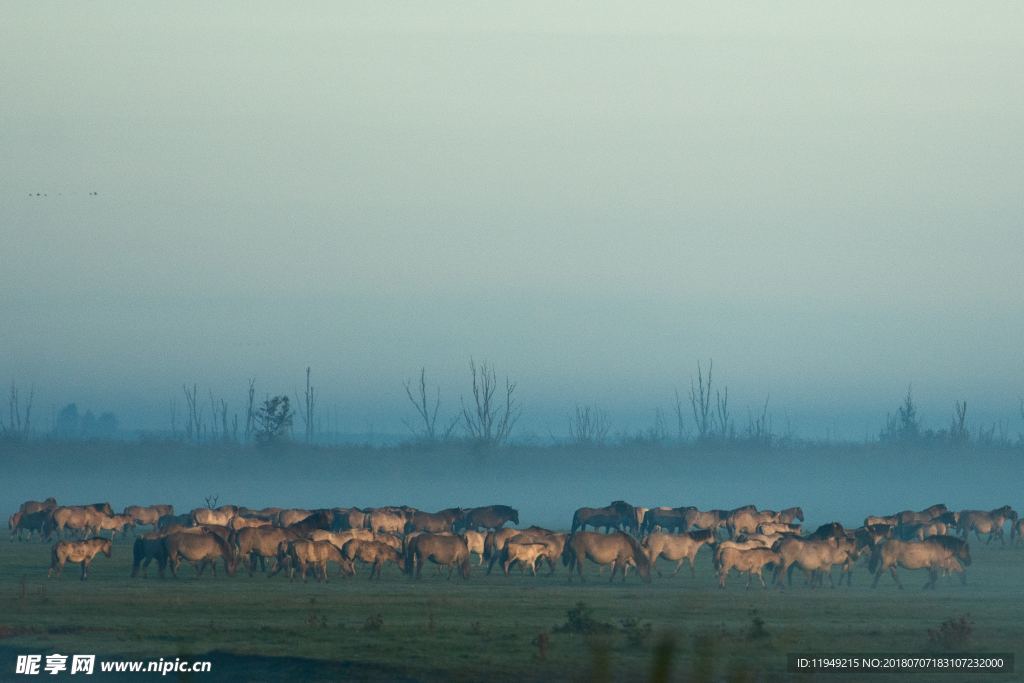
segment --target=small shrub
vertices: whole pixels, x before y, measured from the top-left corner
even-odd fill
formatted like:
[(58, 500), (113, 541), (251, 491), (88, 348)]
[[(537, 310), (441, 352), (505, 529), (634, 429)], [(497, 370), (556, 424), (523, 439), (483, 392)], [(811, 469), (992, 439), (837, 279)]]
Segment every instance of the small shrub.
[(381, 630), (384, 622), (382, 615), (379, 613), (367, 617), (362, 627), (364, 631), (373, 632)]
[(771, 635), (766, 628), (764, 620), (758, 615), (756, 610), (754, 609), (750, 627), (747, 632), (746, 636), (748, 640), (757, 640), (767, 638)]
[(644, 645), (648, 639), (652, 630), (652, 626), (650, 622), (640, 622), (637, 618), (630, 617), (620, 620), (620, 629), (629, 645), (635, 647), (640, 647)]
[(567, 619), (565, 623), (552, 629), (557, 633), (588, 634), (607, 633), (615, 629), (611, 623), (599, 621), (593, 617), (591, 609), (584, 602), (577, 602), (575, 606), (567, 611)]
[(947, 619), (936, 629), (928, 629), (928, 640), (930, 646), (947, 650), (957, 650), (962, 649), (970, 644), (973, 631), (973, 624), (968, 615), (962, 615), (958, 617)]

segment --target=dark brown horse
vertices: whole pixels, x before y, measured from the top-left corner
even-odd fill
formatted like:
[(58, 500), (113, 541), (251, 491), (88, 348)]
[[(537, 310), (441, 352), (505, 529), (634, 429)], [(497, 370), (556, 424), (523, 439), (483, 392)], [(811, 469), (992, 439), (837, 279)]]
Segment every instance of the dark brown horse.
[(519, 525), (519, 517), (518, 510), (505, 505), (491, 505), (467, 510), (461, 520), (457, 520), (454, 526), (457, 531), (468, 529), (477, 530), (496, 530), (501, 528), (507, 523)]

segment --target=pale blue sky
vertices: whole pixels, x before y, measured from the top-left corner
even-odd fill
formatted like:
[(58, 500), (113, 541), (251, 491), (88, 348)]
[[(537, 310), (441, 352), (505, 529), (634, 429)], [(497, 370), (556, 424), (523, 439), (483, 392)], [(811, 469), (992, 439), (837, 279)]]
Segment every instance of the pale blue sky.
[(239, 405), (250, 375), (264, 392), (293, 391), (311, 364), (325, 405), (338, 406), (344, 429), (399, 431), (406, 409), (400, 382), (425, 364), (454, 413), (470, 355), (490, 360), (520, 382), (524, 431), (561, 432), (575, 402), (601, 404), (619, 428), (646, 427), (656, 406), (668, 409), (674, 387), (685, 388), (697, 360), (713, 357), (741, 418), (770, 392), (777, 426), (789, 415), (804, 435), (873, 431), (912, 382), (927, 423), (943, 427), (955, 399), (967, 399), (977, 420), (1014, 419), (1024, 386), (1024, 164), (1024, 8), (1016, 3), (566, 3), (326, 3), (318, 5), (5, 2), (0, 30), (0, 378), (35, 385), (41, 414), (68, 401), (119, 414), (125, 426), (165, 427), (168, 401), (193, 380)]

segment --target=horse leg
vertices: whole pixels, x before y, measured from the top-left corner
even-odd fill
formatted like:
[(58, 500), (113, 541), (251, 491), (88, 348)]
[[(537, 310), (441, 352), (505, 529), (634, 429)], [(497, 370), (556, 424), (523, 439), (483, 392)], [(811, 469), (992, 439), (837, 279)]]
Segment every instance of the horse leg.
[(938, 571), (934, 568), (930, 566), (929, 570), (929, 580), (923, 585), (923, 590), (934, 589), (938, 576)]
[(880, 577), (884, 571), (884, 568), (880, 567), (876, 572), (872, 584), (872, 588), (876, 588), (879, 581)]
[(903, 586), (898, 577), (894, 565), (890, 569), (891, 574), (899, 589), (903, 590)]
[(87, 577), (88, 573), (88, 560), (83, 560), (81, 563), (81, 576), (80, 580), (84, 581)]
[(766, 582), (765, 582), (762, 574), (762, 570), (759, 568), (757, 571), (757, 576), (761, 582), (763, 590), (767, 590), (767, 586)]

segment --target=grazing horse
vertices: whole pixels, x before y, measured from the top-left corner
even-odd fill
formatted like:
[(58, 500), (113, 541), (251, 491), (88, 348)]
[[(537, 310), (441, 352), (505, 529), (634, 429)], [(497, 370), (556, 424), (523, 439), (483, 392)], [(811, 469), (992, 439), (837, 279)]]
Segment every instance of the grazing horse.
[(476, 530), (489, 530), (496, 531), (500, 529), (507, 523), (519, 525), (519, 517), (518, 510), (505, 505), (491, 505), (467, 510), (461, 520), (458, 520), (454, 526), (455, 532), (467, 529)]
[(991, 542), (994, 537), (998, 537), (1001, 543), (1005, 545), (1004, 526), (1007, 520), (1014, 522), (1019, 518), (1017, 514), (1009, 505), (1005, 505), (1000, 508), (988, 512), (973, 510), (964, 510), (959, 513), (959, 525), (962, 539), (966, 539), (972, 529), (980, 541), (982, 532), (988, 534), (987, 544)]
[[(921, 541), (888, 540), (875, 546), (869, 559), (869, 570), (875, 577), (871, 587), (876, 588), (881, 575), (888, 569), (898, 587), (903, 588), (895, 571), (897, 566), (909, 569), (927, 569), (929, 573), (929, 580), (923, 587), (934, 589), (939, 569), (948, 569), (954, 560), (961, 565), (966, 566), (972, 564), (968, 544), (963, 540), (950, 536), (934, 536)], [(966, 575), (961, 571), (961, 581), (966, 584)]]
[(640, 528), (643, 533), (650, 534), (658, 527), (668, 532), (681, 532), (686, 531), (689, 525), (687, 521), (687, 512), (697, 508), (688, 507), (670, 508), (666, 507), (650, 508), (644, 516)]
[(237, 563), (234, 548), (215, 533), (188, 532), (169, 533), (163, 540), (165, 554), (173, 576), (177, 577), (179, 567), (182, 559), (189, 560), (196, 569), (196, 575), (199, 576), (207, 563), (212, 564), (214, 576), (216, 576), (216, 559), (223, 559), (225, 571), (230, 577), (235, 574)]
[(405, 561), (405, 570), (407, 574), (414, 575), (416, 579), (420, 579), (424, 562), (428, 560), (440, 566), (447, 566), (449, 570), (448, 578), (451, 578), (453, 570), (457, 568), (463, 579), (469, 579), (470, 573), (469, 551), (465, 541), (460, 536), (423, 533), (412, 538), (407, 545)]
[(768, 548), (754, 548), (745, 550), (737, 548), (726, 548), (721, 553), (718, 573), (719, 585), (721, 589), (725, 588), (726, 579), (731, 569), (735, 569), (739, 572), (747, 574), (746, 587), (749, 591), (752, 577), (756, 575), (762, 584), (763, 589), (768, 589), (762, 574), (764, 566), (774, 565), (776, 569), (782, 560), (779, 554)]
[(65, 563), (69, 561), (80, 563), (82, 568), (81, 581), (87, 580), (88, 575), (88, 569), (93, 559), (97, 554), (102, 552), (106, 557), (110, 558), (112, 553), (112, 540), (97, 537), (82, 541), (59, 541), (53, 546), (51, 567), (48, 571), (48, 577), (52, 575), (61, 576)]
[(395, 564), (401, 572), (405, 570), (400, 551), (394, 547), (378, 541), (369, 541), (357, 539), (347, 541), (342, 549), (342, 556), (351, 564), (355, 560), (372, 565), (368, 579), (372, 580), (375, 576), (379, 581), (383, 565), (389, 562)]
[[(691, 576), (695, 576), (695, 559), (698, 552), (704, 545), (714, 546), (717, 541), (715, 536), (711, 530), (704, 529), (685, 533), (680, 535), (659, 532), (651, 533), (643, 543), (651, 563), (656, 568), (657, 559), (661, 558), (678, 563), (670, 577), (677, 576), (684, 563), (688, 561), (691, 569)], [(659, 578), (663, 574), (658, 570)]]
[(579, 531), (569, 536), (566, 541), (562, 557), (563, 564), (569, 568), (569, 578), (571, 582), (573, 570), (577, 572), (581, 581), (585, 581), (584, 570), (584, 559), (588, 559), (600, 565), (612, 565), (610, 581), (614, 580), (616, 572), (621, 570), (625, 581), (627, 564), (632, 563), (637, 567), (637, 571), (644, 582), (651, 582), (651, 563), (644, 549), (637, 540), (628, 534), (621, 532), (602, 534), (594, 532)]
[(869, 516), (865, 518), (863, 527), (869, 527), (879, 525), (898, 526), (899, 522), (899, 519), (897, 515), (893, 515), (889, 516)]

